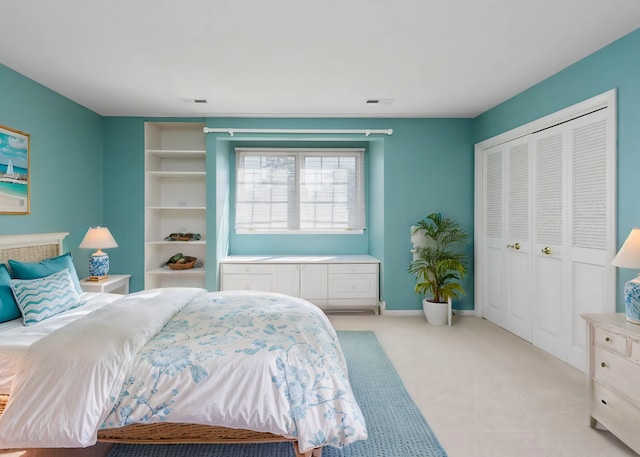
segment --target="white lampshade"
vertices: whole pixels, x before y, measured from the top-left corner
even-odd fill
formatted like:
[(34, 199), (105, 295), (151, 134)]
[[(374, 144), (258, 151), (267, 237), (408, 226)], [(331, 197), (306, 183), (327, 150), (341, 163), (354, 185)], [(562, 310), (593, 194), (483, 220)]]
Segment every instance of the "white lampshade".
[(110, 232), (108, 228), (99, 226), (97, 227), (90, 227), (84, 237), (79, 247), (82, 248), (93, 249), (114, 248), (119, 246)]
[(633, 269), (640, 269), (640, 228), (634, 228), (629, 235), (621, 248), (611, 263), (617, 267)]

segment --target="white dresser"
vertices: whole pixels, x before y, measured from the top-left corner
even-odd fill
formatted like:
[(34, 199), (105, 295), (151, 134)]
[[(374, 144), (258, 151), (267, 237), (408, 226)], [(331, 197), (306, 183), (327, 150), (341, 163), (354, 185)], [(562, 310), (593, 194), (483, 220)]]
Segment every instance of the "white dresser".
[(589, 349), (590, 403), (590, 426), (595, 427), (597, 421), (636, 452), (640, 454), (640, 325), (628, 323), (624, 313), (610, 313), (608, 314), (590, 314), (582, 316), (588, 323)]
[(379, 259), (366, 255), (352, 255), (320, 256), (229, 256), (220, 262), (220, 290), (257, 290), (284, 293), (288, 295), (304, 298), (315, 304), (323, 310), (370, 310), (379, 313)]

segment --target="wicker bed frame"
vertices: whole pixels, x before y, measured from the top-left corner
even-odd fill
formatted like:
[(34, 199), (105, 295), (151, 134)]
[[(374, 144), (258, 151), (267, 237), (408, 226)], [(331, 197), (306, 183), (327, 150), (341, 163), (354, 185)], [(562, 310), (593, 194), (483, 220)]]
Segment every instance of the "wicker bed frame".
[[(259, 443), (291, 441), (296, 457), (321, 457), (322, 448), (316, 448), (304, 453), (300, 452), (296, 440), (269, 433), (223, 427), (194, 424), (174, 423), (159, 423), (155, 424), (136, 424), (118, 428), (100, 430), (98, 434), (98, 441), (116, 443), (157, 444), (198, 443), (220, 444), (241, 443)], [(63, 240), (69, 233), (53, 233), (22, 235), (0, 235), (0, 263), (6, 263), (8, 259), (12, 259), (21, 261), (34, 262), (59, 255), (63, 252)], [(2, 414), (9, 400), (9, 395), (0, 395), (0, 414)]]

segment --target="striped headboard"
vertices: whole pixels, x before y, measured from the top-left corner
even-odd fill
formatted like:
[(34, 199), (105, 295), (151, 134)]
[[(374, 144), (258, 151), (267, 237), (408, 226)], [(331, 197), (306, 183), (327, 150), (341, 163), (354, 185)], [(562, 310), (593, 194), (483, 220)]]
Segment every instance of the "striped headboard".
[(56, 233), (28, 234), (14, 235), (0, 235), (0, 263), (6, 263), (10, 259), (26, 262), (36, 262), (63, 254), (63, 239), (70, 233), (64, 232), (58, 232)]

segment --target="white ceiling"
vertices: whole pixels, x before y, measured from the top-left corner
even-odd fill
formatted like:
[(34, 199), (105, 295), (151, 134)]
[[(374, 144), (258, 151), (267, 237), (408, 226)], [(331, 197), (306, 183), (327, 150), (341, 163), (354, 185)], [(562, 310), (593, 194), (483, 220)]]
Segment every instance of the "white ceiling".
[[(0, 63), (105, 116), (207, 116), (474, 117), (628, 33), (640, 27), (640, 0), (196, 0), (13, 0), (1, 2)], [(380, 99), (391, 103), (366, 104), (366, 99)], [(208, 100), (207, 104), (193, 104), (195, 98)]]

